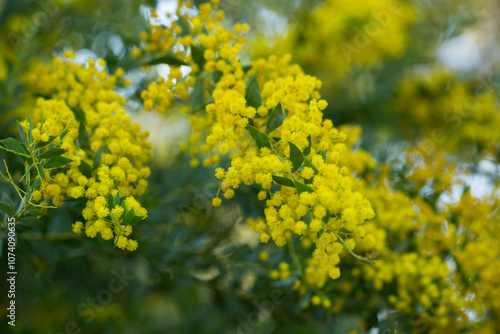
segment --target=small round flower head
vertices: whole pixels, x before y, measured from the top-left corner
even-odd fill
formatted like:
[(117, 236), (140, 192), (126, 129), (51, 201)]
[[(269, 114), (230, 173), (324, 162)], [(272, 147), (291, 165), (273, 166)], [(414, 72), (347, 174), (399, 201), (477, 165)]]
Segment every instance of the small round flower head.
[(73, 232), (78, 234), (82, 232), (83, 224), (82, 222), (78, 221), (76, 222), (72, 225), (73, 229)]

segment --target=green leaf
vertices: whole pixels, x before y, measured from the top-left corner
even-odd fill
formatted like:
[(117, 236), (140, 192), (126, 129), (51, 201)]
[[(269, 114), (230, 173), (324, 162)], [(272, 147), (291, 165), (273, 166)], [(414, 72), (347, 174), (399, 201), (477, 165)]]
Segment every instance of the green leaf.
[(302, 153), (298, 147), (294, 144), (290, 142), (289, 141), (290, 151), (290, 159), (292, 162), (293, 166), (291, 172), (293, 173), (298, 169), (299, 169), (302, 164), (304, 160), (304, 157)]
[(177, 22), (178, 26), (182, 28), (182, 32), (178, 35), (181, 37), (182, 37), (186, 36), (190, 34), (191, 27), (190, 26), (183, 18), (179, 16)]
[(131, 210), (126, 212), (124, 219), (124, 223), (125, 225), (129, 225), (132, 221), (134, 217), (134, 211), (132, 208)]
[(308, 210), (305, 216), (302, 217), (302, 219), (308, 226), (311, 222), (312, 218), (310, 210)]
[(329, 218), (330, 220), (330, 215), (331, 215), (329, 210), (327, 208), (326, 210), (326, 214), (323, 218), (324, 223), (328, 224)]
[(29, 207), (27, 211), (29, 215), (36, 217), (42, 216), (46, 214), (46, 213), (39, 209), (34, 207)]
[(223, 74), (221, 71), (220, 71), (217, 70), (213, 72), (212, 76), (213, 80), (215, 83), (219, 82)]
[(305, 148), (303, 152), (304, 156), (306, 156), (310, 154), (311, 150), (311, 135), (308, 136), (308, 141), (309, 143), (307, 147)]
[(30, 184), (30, 188), (32, 189), (36, 189), (40, 184), (41, 186), (41, 178), (39, 177), (37, 177), (32, 180), (31, 180)]
[(80, 148), (85, 150), (89, 150), (90, 148), (89, 140), (89, 136), (85, 126), (84, 123), (85, 122), (80, 122), (79, 128), (78, 139), (78, 143)]
[(18, 220), (17, 220), (16, 224), (28, 228), (34, 228), (40, 225), (40, 220), (31, 215), (24, 215)]
[(124, 210), (124, 212), (127, 212), (127, 208), (125, 202), (126, 201), (122, 201), (120, 205)]
[(192, 107), (193, 111), (197, 111), (198, 106), (203, 106), (204, 104), (204, 94), (205, 88), (202, 81), (201, 77), (197, 77), (196, 81), (192, 95), (193, 101)]
[[(74, 113), (76, 120), (80, 123), (84, 123), (84, 125), (86, 121), (86, 117), (84, 112), (78, 107), (74, 107), (73, 109), (72, 107), (73, 115)], [(41, 127), (40, 130), (41, 132)]]
[(37, 162), (36, 164), (36, 168), (39, 176), (40, 176), (42, 180), (45, 179), (45, 175), (44, 170), (41, 164)]
[(119, 192), (117, 192), (114, 198), (113, 203), (113, 209), (116, 205), (120, 205), (120, 197)]
[(143, 220), (144, 218), (145, 217), (135, 216), (134, 216), (131, 221), (130, 224), (131, 225), (132, 225), (138, 222)]
[(275, 182), (281, 185), (287, 186), (290, 187), (295, 187), (294, 181), (288, 178), (275, 175), (272, 176), (272, 177)]
[(108, 208), (111, 210), (114, 206), (113, 207), (114, 198), (111, 193), (112, 192), (108, 193), (108, 199), (107, 197), (108, 204)]
[(259, 85), (257, 79), (258, 72), (256, 72), (248, 79), (246, 87), (246, 95), (245, 97), (248, 105), (253, 107), (257, 109), (259, 107), (262, 105), (262, 98), (261, 98)]
[(33, 128), (30, 115), (28, 115), (29, 131), (29, 138), (31, 143), (33, 141), (32, 136), (32, 130)]
[(37, 158), (42, 159), (46, 159), (56, 157), (61, 155), (65, 153), (65, 150), (61, 148), (52, 148), (46, 151)]
[(17, 121), (17, 124), (19, 135), (22, 141), (25, 145), (28, 145), (27, 136), (24, 130), (19, 121)]
[(97, 151), (95, 157), (94, 156), (93, 162), (94, 166), (99, 166), (101, 159), (102, 151), (102, 147), (100, 147)]
[(299, 312), (300, 310), (305, 309), (307, 304), (309, 303), (312, 296), (312, 291), (308, 291), (307, 293), (302, 296), (297, 304), (297, 306), (295, 306), (295, 312)]
[(165, 64), (173, 66), (177, 66), (186, 65), (188, 64), (184, 61), (179, 59), (174, 55), (175, 54), (162, 52), (163, 53), (158, 53), (144, 56), (141, 62), (142, 65), (150, 65)]
[(313, 192), (313, 189), (310, 187), (296, 180), (294, 180), (295, 187), (300, 195), (303, 192)]
[(57, 136), (49, 136), (49, 140), (45, 142), (41, 141), (37, 142), (37, 144), (35, 146), (36, 149), (42, 147), (49, 145), (53, 140), (57, 138)]
[(264, 133), (253, 126), (248, 124), (247, 127), (251, 135), (259, 147), (259, 148), (266, 147), (271, 148), (269, 137)]
[(26, 147), (27, 146), (25, 146), (14, 139), (12, 138), (6, 138), (8, 139), (0, 140), (0, 142), (5, 150), (16, 154), (16, 155), (29, 158), (29, 153)]
[(7, 214), (9, 216), (14, 216), (16, 212), (15, 211), (13, 207), (8, 203), (1, 201), (0, 202), (0, 210)]
[(91, 178), (92, 176), (92, 167), (88, 163), (83, 160), (81, 160), (81, 164), (78, 166), (79, 170), (82, 174), (88, 178)]
[(327, 152), (328, 151), (324, 150), (321, 152), (322, 159), (323, 157), (324, 162), (328, 161), (327, 160), (326, 156)]
[[(63, 131), (59, 136), (61, 140), (63, 140), (69, 131), (68, 129), (67, 129)], [(49, 141), (50, 143), (53, 139), (51, 141), (50, 138), (52, 138), (52, 137), (53, 136), (49, 137)], [(56, 137), (54, 137), (55, 140)]]
[(29, 151), (27, 147), (24, 143), (20, 143), (21, 146), (26, 153), (27, 151), (29, 155)]
[(313, 165), (309, 159), (305, 158), (304, 159), (304, 165), (305, 167), (309, 167), (313, 169), (314, 170), (314, 174), (318, 174), (319, 172), (317, 168)]
[(270, 133), (280, 126), (283, 122), (285, 118), (284, 112), (282, 108), (281, 103), (279, 103), (272, 111), (270, 115), (267, 123), (266, 132), (268, 134)]
[(72, 162), (72, 160), (68, 158), (60, 156), (54, 158), (52, 158), (48, 160), (47, 161), (43, 166), (43, 168), (48, 169), (63, 167), (64, 166), (71, 162)]
[(204, 48), (201, 46), (191, 45), (191, 52), (193, 60), (198, 66), (201, 72), (203, 70), (205, 63), (204, 52)]

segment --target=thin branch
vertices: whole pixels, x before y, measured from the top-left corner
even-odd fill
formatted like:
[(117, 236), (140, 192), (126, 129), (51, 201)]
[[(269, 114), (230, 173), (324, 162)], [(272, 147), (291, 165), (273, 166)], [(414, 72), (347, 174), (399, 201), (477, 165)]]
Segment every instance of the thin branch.
[(330, 225), (327, 224), (327, 225), (343, 245), (346, 250), (354, 257), (359, 260), (363, 261), (375, 266), (375, 262), (372, 261), (367, 258), (360, 256), (353, 252), (345, 242)]

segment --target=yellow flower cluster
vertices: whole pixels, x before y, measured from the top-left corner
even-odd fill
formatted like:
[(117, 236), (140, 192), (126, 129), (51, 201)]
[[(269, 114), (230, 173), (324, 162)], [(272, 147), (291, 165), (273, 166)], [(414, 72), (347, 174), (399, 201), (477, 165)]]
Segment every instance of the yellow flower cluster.
[(424, 307), (429, 308), (433, 300), (437, 300), (440, 296), (440, 292), (437, 286), (442, 286), (443, 282), (446, 278), (447, 272), (446, 266), (439, 257), (433, 257), (429, 259), (424, 258), (415, 253), (407, 253), (402, 255), (394, 255), (390, 258), (377, 261), (377, 268), (370, 266), (364, 266), (363, 271), (364, 279), (372, 281), (376, 290), (381, 290), (383, 285), (396, 281), (397, 296), (393, 295), (389, 296), (389, 300), (397, 309), (406, 313), (411, 313), (414, 308), (412, 304), (417, 297)]
[[(75, 143), (78, 136), (78, 125), (74, 118), (73, 114), (64, 101), (56, 100), (46, 100), (42, 98), (38, 98), (36, 102), (36, 106), (33, 112), (33, 121), (31, 133), (31, 146), (36, 145), (39, 149), (44, 148), (48, 148), (50, 144), (55, 145), (60, 145), (65, 152), (62, 156), (72, 160), (69, 166), (77, 166), (79, 160), (84, 153), (78, 150)], [(64, 196), (66, 183), (64, 181), (57, 183), (51, 182), (50, 171), (45, 171), (46, 178), (43, 181), (40, 189), (34, 191), (32, 195), (32, 199), (37, 202), (43, 199), (52, 199), (52, 203), (56, 206), (62, 206), (64, 202)], [(21, 124), (25, 132), (29, 134), (30, 128), (30, 123), (25, 119)], [(62, 172), (55, 177), (67, 179)], [(37, 166), (38, 173), (43, 172), (41, 166)], [(41, 117), (38, 117), (43, 114), (43, 122)]]
[[(467, 147), (486, 152), (496, 152), (496, 145), (500, 140), (500, 134), (498, 130), (500, 126), (500, 114), (497, 102), (498, 96), (494, 89), (484, 82), (479, 85), (457, 80), (449, 70), (442, 68), (436, 67), (424, 72), (411, 72), (402, 82), (391, 104), (391, 109), (402, 121), (410, 118), (411, 122), (406, 121), (406, 124), (417, 125), (424, 133), (426, 140), (421, 145), (423, 150), (445, 150), (454, 151)], [(415, 129), (406, 127), (406, 131), (409, 136), (413, 136)]]
[[(221, 195), (213, 199), (214, 206), (222, 205), (222, 198), (231, 199), (242, 184), (259, 188), (258, 199), (265, 202), (264, 217), (247, 221), (259, 233), (262, 243), (272, 240), (279, 246), (289, 245), (293, 263), (282, 262), (270, 272), (271, 279), (286, 280), (297, 277), (292, 287), (302, 295), (313, 292), (309, 304), (319, 305), (338, 313), (350, 298), (366, 302), (369, 309), (376, 310), (382, 298), (393, 308), (404, 314), (416, 314), (430, 324), (430, 332), (435, 333), (476, 328), (466, 311), (471, 310), (482, 316), (481, 305), (485, 305), (491, 314), (498, 312), (498, 287), (493, 278), (498, 273), (493, 269), (478, 273), (485, 260), (496, 264), (499, 248), (493, 245), (495, 232), (490, 239), (485, 236), (483, 220), (494, 219), (489, 206), (474, 205), (473, 215), (478, 210), (477, 220), (468, 218), (466, 213), (434, 207), (418, 191), (429, 186), (436, 198), (459, 183), (454, 178), (459, 168), (432, 150), (421, 152), (423, 147), (409, 148), (402, 156), (411, 161), (410, 171), (402, 177), (412, 187), (411, 196), (390, 187), (388, 166), (378, 166), (367, 152), (351, 148), (360, 139), (359, 127), (336, 127), (322, 116), (327, 104), (318, 93), (322, 83), (316, 78), (305, 74), (299, 66), (290, 64), (290, 56), (261, 58), (250, 62), (249, 66), (243, 66), (239, 56), (242, 40), (237, 34), (244, 30), (240, 24), (231, 33), (216, 24), (222, 16), (205, 3), (198, 16), (183, 15), (182, 5), (177, 13), (184, 22), (174, 21), (171, 28), (157, 27), (143, 37), (146, 54), (175, 51), (175, 57), (191, 68), (191, 72), (183, 79), (178, 68), (172, 67), (169, 77), (151, 85), (143, 94), (146, 108), (162, 113), (173, 106), (174, 99), (187, 100), (182, 111), (189, 115), (193, 133), (184, 149), (190, 148), (193, 154), (204, 153), (203, 166), (219, 163), (219, 155), (230, 155), (231, 165), (227, 168), (217, 168), (214, 175), (221, 180)], [(394, 25), (365, 47), (379, 47), (377, 56), (394, 56), (404, 48), (403, 38), (393, 45), (383, 48), (392, 32), (400, 37), (412, 19), (412, 9), (404, 2), (399, 16), (392, 16)], [(357, 53), (352, 53), (353, 64), (367, 65), (373, 62), (370, 51), (356, 59)], [(296, 259), (293, 235), (302, 238), (304, 260)], [(376, 264), (353, 262), (354, 249)], [(376, 13), (389, 3), (381, 0), (377, 8), (374, 1), (366, 6)], [(496, 330), (496, 326), (484, 321), (480, 330)], [(468, 254), (475, 254), (482, 264), (474, 266)], [(269, 255), (263, 252), (258, 258), (265, 262)], [(337, 298), (329, 299), (327, 292), (335, 291)], [(455, 224), (459, 220), (473, 222), (470, 228), (464, 223)], [(186, 26), (191, 35), (181, 35)], [(463, 282), (464, 276), (472, 285), (468, 287)], [(450, 219), (452, 212), (462, 217)], [(380, 175), (376, 177), (375, 168), (380, 168)], [(337, 48), (337, 58), (344, 56)], [(340, 66), (339, 75), (347, 71)], [(200, 162), (193, 158), (192, 167)], [(326, 6), (331, 6), (336, 1), (328, 1)], [(362, 179), (355, 180), (353, 173)]]
[[(367, 152), (361, 149), (353, 150), (355, 149), (350, 149), (344, 151), (339, 160), (339, 165), (345, 167), (359, 175), (363, 175), (367, 171), (375, 169), (377, 167), (377, 163), (371, 155)], [(345, 145), (350, 148), (354, 146), (358, 143), (361, 136), (362, 131), (360, 126), (355, 126), (341, 125), (338, 130), (346, 134), (346, 140)]]
[[(152, 53), (159, 51), (170, 51), (181, 45), (188, 48), (193, 42), (193, 36), (199, 36), (206, 46), (211, 45), (215, 46), (217, 39), (213, 36), (207, 36), (204, 29), (209, 32), (213, 31), (215, 27), (224, 17), (224, 11), (214, 11), (214, 7), (211, 3), (207, 2), (200, 4), (197, 8), (198, 13), (194, 16), (186, 14), (192, 11), (194, 5), (192, 1), (177, 0), (177, 4), (176, 15), (180, 17), (180, 20), (172, 20), (170, 28), (160, 24), (155, 24), (153, 19), (149, 27), (151, 32), (143, 32), (140, 37), (143, 44), (143, 51), (136, 49), (136, 56), (140, 56), (143, 52)], [(178, 49), (175, 54), (182, 59), (184, 49)], [(157, 13), (153, 10), (152, 16), (157, 19)], [(215, 5), (219, 1), (210, 1)], [(171, 18), (171, 14), (167, 14), (167, 18)], [(219, 29), (219, 35), (223, 31)], [(187, 57), (188, 60), (193, 58)]]
[(412, 201), (401, 191), (390, 191), (382, 185), (378, 185), (375, 187), (367, 185), (362, 179), (357, 185), (357, 189), (365, 195), (376, 211), (376, 219), (369, 223), (376, 225), (376, 227), (385, 233), (394, 233), (399, 239), (404, 240), (417, 230), (421, 224), (417, 213), (412, 206)]
[[(63, 141), (62, 146), (66, 151), (65, 156), (73, 161), (62, 169), (58, 168), (47, 170), (43, 191), (34, 193), (34, 199), (51, 199), (55, 206), (61, 206), (64, 200), (63, 195), (76, 199), (86, 198), (86, 206), (82, 213), (85, 223), (77, 222), (73, 225), (73, 231), (80, 234), (84, 227), (87, 236), (93, 238), (99, 233), (104, 240), (114, 239), (114, 244), (121, 249), (135, 250), (138, 246), (137, 241), (127, 238), (132, 232), (131, 224), (146, 217), (147, 213), (133, 197), (143, 194), (148, 184), (146, 179), (150, 174), (150, 169), (144, 165), (152, 156), (151, 145), (147, 140), (148, 132), (142, 132), (139, 123), (131, 123), (131, 118), (123, 108), (125, 101), (123, 97), (115, 93), (114, 89), (117, 81), (124, 73), (119, 69), (115, 75), (109, 75), (104, 69), (98, 70), (94, 60), (89, 60), (86, 66), (74, 63), (70, 60), (75, 56), (70, 52), (66, 52), (67, 60), (55, 59), (52, 67), (38, 66), (35, 73), (28, 74), (26, 80), (29, 90), (36, 93), (55, 97), (51, 100), (39, 99), (32, 115), (35, 126), (32, 132), (33, 139), (44, 142), (55, 136), (59, 136), (65, 128), (69, 131)], [(98, 60), (99, 66), (104, 67), (106, 62)]]
[[(471, 303), (459, 293), (450, 281), (448, 265), (438, 256), (425, 257), (415, 252), (411, 252), (402, 254), (394, 253), (377, 262), (377, 266), (363, 266), (362, 270), (363, 280), (372, 281), (377, 292), (383, 290), (389, 293), (387, 300), (395, 309), (405, 314), (413, 314), (414, 319), (427, 324), (431, 333), (457, 332), (467, 326), (469, 322), (465, 310), (470, 309)], [(355, 270), (354, 275), (360, 272)]]
[[(339, 277), (339, 255), (345, 247), (354, 248), (356, 242), (351, 238), (344, 242), (340, 234), (355, 234), (365, 238), (366, 234), (361, 225), (374, 214), (367, 200), (352, 188), (353, 178), (349, 170), (338, 166), (340, 158), (345, 151), (346, 134), (338, 131), (329, 120), (324, 120), (322, 111), (328, 105), (317, 93), (322, 84), (317, 78), (307, 75), (296, 65), (290, 64), (290, 55), (279, 58), (274, 56), (253, 61), (245, 68), (238, 57), (244, 38), (238, 37), (239, 32), (247, 30), (247, 26), (237, 24), (231, 32), (216, 24), (223, 14), (214, 11), (208, 3), (201, 5), (199, 16), (182, 15), (183, 7), (181, 2), (177, 13), (195, 37), (187, 43), (178, 28), (182, 21), (174, 21), (171, 28), (151, 27), (151, 33), (143, 37), (146, 52), (171, 50), (177, 45), (176, 58), (191, 66), (190, 77), (181, 82), (190, 82), (189, 86), (195, 86), (192, 96), (199, 93), (212, 99), (201, 112), (194, 107), (190, 116), (193, 132), (188, 143), (194, 153), (203, 152), (211, 155), (202, 162), (206, 166), (219, 162), (219, 155), (212, 153), (216, 150), (221, 156), (231, 152), (231, 166), (226, 170), (218, 168), (215, 176), (222, 180), (221, 189), (225, 198), (230, 199), (241, 184), (250, 185), (257, 184), (262, 189), (257, 198), (266, 201), (265, 220), (257, 220), (254, 228), (261, 233), (261, 242), (272, 240), (280, 247), (287, 243), (285, 234), (289, 232), (301, 236), (308, 236), (316, 245), (308, 271), (309, 281), (322, 285), (328, 276), (334, 279)], [(143, 93), (146, 109), (155, 103), (158, 112), (164, 112), (175, 96), (187, 98), (176, 91), (174, 80), (180, 80), (179, 71), (174, 67), (170, 73), (176, 76), (152, 85)], [(212, 201), (216, 207), (222, 203), (218, 197)], [(254, 136), (260, 136), (261, 143)]]
[[(235, 189), (243, 183), (247, 185), (258, 184), (263, 188), (258, 198), (266, 201), (265, 220), (253, 227), (261, 233), (261, 242), (273, 239), (279, 247), (286, 244), (286, 230), (300, 236), (307, 235), (316, 243), (316, 249), (306, 271), (307, 281), (322, 285), (328, 275), (335, 280), (341, 274), (337, 266), (340, 260), (339, 255), (344, 248), (335, 233), (342, 230), (364, 236), (364, 230), (359, 225), (374, 215), (371, 207), (361, 194), (351, 190), (352, 179), (347, 169), (341, 169), (336, 165), (345, 148), (345, 135), (337, 131), (329, 120), (323, 120), (321, 109), (326, 107), (326, 101), (308, 100), (318, 96), (316, 89), (321, 86), (317, 79), (303, 74), (299, 67), (288, 65), (289, 57), (279, 60), (273, 57), (267, 61), (262, 59), (251, 64), (261, 75), (256, 77), (264, 82), (262, 90), (262, 104), (257, 111), (252, 107), (246, 106), (244, 91), (234, 91), (237, 84), (227, 85), (224, 74), (216, 87), (229, 87), (224, 91), (214, 90), (214, 103), (207, 107), (207, 116), (213, 109), (214, 116), (206, 143), (213, 147), (218, 144), (219, 154), (225, 154), (229, 150), (239, 149), (231, 155), (231, 165), (226, 171), (221, 168), (216, 170), (216, 176), (222, 180), (221, 190), (226, 198), (233, 198)], [(249, 122), (246, 118), (253, 118), (254, 125), (262, 124), (258, 129), (281, 138), (269, 147), (260, 148), (253, 146), (244, 126)], [(264, 124), (270, 113), (279, 104), (288, 113), (279, 127), (269, 132)], [(306, 164), (302, 169), (293, 171), (292, 145), (298, 150), (303, 151), (310, 145), (310, 153), (305, 156)], [(280, 190), (273, 190), (273, 177), (287, 178), (292, 186), (281, 186)], [(234, 117), (238, 117), (242, 124), (235, 128)], [(304, 191), (293, 186), (295, 181), (304, 187)], [(354, 241), (350, 240), (350, 247), (354, 248)], [(251, 71), (245, 78), (249, 81)], [(253, 113), (245, 114), (250, 109)], [(214, 204), (220, 203), (216, 198)], [(232, 74), (229, 79), (235, 80)]]
[(279, 265), (279, 270), (271, 270), (270, 274), (270, 278), (275, 280), (278, 279), (285, 280), (291, 277), (291, 272), (289, 263), (285, 262), (280, 262)]
[[(143, 42), (143, 50), (137, 48), (135, 54), (138, 57), (145, 53), (150, 56), (158, 55), (160, 59), (167, 53), (172, 58), (164, 61), (171, 64), (171, 70), (167, 78), (162, 78), (157, 82), (150, 83), (147, 90), (142, 92), (141, 96), (144, 100), (145, 110), (150, 112), (154, 107), (158, 113), (165, 113), (175, 98), (182, 100), (188, 99), (190, 90), (199, 82), (198, 90), (202, 97), (204, 96), (203, 88), (213, 83), (213, 79), (207, 74), (216, 71), (229, 71), (233, 68), (227, 63), (234, 60), (246, 38), (242, 33), (248, 30), (248, 25), (235, 25), (234, 32), (224, 29), (219, 23), (224, 17), (224, 12), (215, 10), (211, 3), (203, 3), (198, 6), (199, 15), (191, 16), (182, 13), (191, 9), (193, 4), (188, 1), (179, 1), (176, 13), (178, 20), (173, 21), (171, 27), (166, 27), (155, 23), (150, 24), (150, 33), (144, 32), (140, 35)], [(180, 64), (191, 67), (189, 74), (183, 78), (179, 68)], [(195, 104), (191, 104), (194, 109), (199, 108)], [(186, 106), (188, 113), (190, 108)], [(193, 137), (192, 141), (197, 140)]]
[[(498, 241), (500, 234), (500, 214), (498, 210), (500, 202), (499, 197), (489, 196), (483, 199), (477, 199), (472, 197), (469, 192), (465, 192), (460, 201), (451, 207), (452, 219), (458, 226), (456, 248), (453, 252), (459, 268), (465, 276), (471, 289), (474, 293), (475, 312), (480, 316), (484, 311), (483, 306), (496, 318), (500, 316), (500, 283), (497, 278), (499, 274), (500, 248)], [(497, 323), (496, 331), (500, 330), (500, 326)]]
[[(495, 242), (499, 235), (498, 199), (493, 195), (480, 200), (465, 192), (458, 203), (446, 206), (433, 207), (420, 194), (411, 198), (399, 191), (387, 188), (387, 170), (376, 180), (367, 173), (362, 180), (356, 183), (356, 189), (365, 195), (372, 205), (376, 213), (375, 219), (363, 225), (367, 232), (375, 236), (377, 243), (369, 246), (364, 239), (355, 238), (359, 254), (373, 254), (375, 266), (364, 264), (352, 268), (347, 275), (335, 282), (335, 289), (342, 292), (342, 301), (354, 298), (371, 305), (368, 297), (378, 304), (372, 293), (362, 296), (354, 290), (342, 288), (344, 284), (373, 284), (373, 289), (380, 292), (396, 310), (414, 317), (415, 322), (425, 322), (431, 333), (454, 332), (463, 331), (493, 333), (499, 330), (497, 322), (478, 320), (485, 316), (498, 317), (498, 302), (499, 284), (492, 278), (499, 274), (495, 265), (499, 257), (499, 250)], [(432, 189), (435, 196), (448, 192), (463, 181), (452, 179), (450, 175), (464, 172), (438, 154), (413, 156), (419, 150), (411, 146), (405, 154), (410, 168), (407, 178), (418, 189)], [(349, 265), (351, 261), (347, 257), (341, 263)], [(299, 292), (306, 293), (302, 287)]]
[(306, 17), (302, 16), (299, 22), (271, 48), (267, 47), (268, 42), (262, 39), (258, 40), (253, 47), (257, 54), (265, 55), (270, 53), (279, 54), (293, 52), (296, 61), (318, 75), (327, 83), (337, 81), (350, 72), (354, 66), (370, 66), (378, 63), (382, 58), (394, 58), (402, 55), (408, 42), (408, 30), (414, 19), (414, 9), (408, 1), (379, 0), (365, 0), (353, 2), (342, 0), (327, 0)]
[[(110, 74), (105, 70), (106, 62), (101, 59), (96, 62), (94, 59), (89, 59), (86, 66), (81, 65), (74, 62), (75, 54), (68, 50), (65, 54), (66, 61), (60, 58), (54, 58), (52, 67), (47, 66), (40, 64), (31, 71), (26, 74), (24, 80), (30, 89), (38, 94), (45, 96), (50, 96), (56, 99), (65, 101), (70, 108), (78, 108), (84, 111), (95, 109), (99, 102), (104, 102), (110, 104), (117, 104), (122, 107), (126, 103), (124, 97), (116, 93), (114, 89), (118, 82), (121, 80), (123, 84), (128, 85), (128, 80), (122, 80), (124, 73), (123, 69), (118, 69), (114, 74)], [(88, 117), (95, 119), (95, 114)]]

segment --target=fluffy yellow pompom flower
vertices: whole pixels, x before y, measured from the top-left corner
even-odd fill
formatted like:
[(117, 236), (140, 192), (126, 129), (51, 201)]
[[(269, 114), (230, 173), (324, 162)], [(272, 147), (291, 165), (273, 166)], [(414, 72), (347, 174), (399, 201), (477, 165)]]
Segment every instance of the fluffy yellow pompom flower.
[(78, 234), (82, 232), (83, 224), (82, 222), (78, 221), (76, 222), (71, 226), (73, 227), (73, 231), (74, 233), (78, 233)]
[[(33, 200), (46, 199), (58, 207), (64, 204), (64, 195), (77, 199), (85, 199), (87, 203), (81, 214), (87, 222), (73, 224), (73, 230), (80, 234), (84, 224), (87, 237), (95, 237), (99, 232), (103, 239), (108, 240), (131, 233), (131, 227), (124, 225), (124, 210), (119, 204), (113, 208), (109, 203), (118, 199), (130, 210), (134, 209), (134, 216), (143, 219), (147, 216), (147, 211), (141, 207), (134, 197), (143, 194), (147, 186), (146, 179), (151, 171), (143, 165), (152, 157), (151, 145), (147, 140), (148, 132), (142, 132), (139, 124), (131, 122), (131, 118), (124, 109), (125, 99), (114, 92), (116, 84), (124, 74), (123, 70), (118, 69), (116, 75), (108, 74), (105, 70), (97, 69), (95, 60), (90, 59), (87, 66), (55, 58), (52, 66), (38, 66), (34, 73), (26, 74), (25, 81), (28, 91), (38, 94), (53, 96), (53, 100), (38, 99), (32, 116), (35, 140), (59, 144), (66, 150), (62, 156), (71, 160), (66, 171), (62, 172), (57, 168), (45, 171), (44, 192), (34, 192)], [(138, 246), (133, 242), (125, 243), (119, 238), (121, 249), (135, 250)], [(85, 136), (81, 136), (80, 129), (83, 118)], [(98, 66), (106, 67), (105, 60), (98, 60)], [(74, 57), (71, 52), (66, 52), (68, 58)]]

